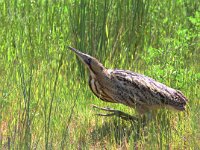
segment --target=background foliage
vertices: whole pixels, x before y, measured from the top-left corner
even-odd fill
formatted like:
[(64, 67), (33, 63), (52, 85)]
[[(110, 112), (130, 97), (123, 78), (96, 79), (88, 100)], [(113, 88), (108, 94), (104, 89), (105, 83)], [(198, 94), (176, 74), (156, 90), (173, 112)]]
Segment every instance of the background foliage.
[[(24, 0), (19, 1), (15, 0), (11, 1), (0, 0), (0, 113), (0, 145), (1, 149), (90, 149), (96, 148), (119, 149), (130, 149), (134, 148), (147, 149), (200, 149), (200, 143), (200, 94), (200, 8), (200, 2), (196, 0), (161, 1), (153, 0), (100, 0), (65, 0), (61, 1), (35, 0), (30, 1)], [(67, 50), (68, 44), (97, 58), (108, 68), (120, 68), (127, 69), (147, 75), (174, 88), (181, 90), (189, 100), (187, 112), (181, 113), (165, 110), (161, 110), (158, 114), (156, 120), (143, 129), (137, 125), (125, 122), (117, 118), (107, 118), (95, 116), (95, 111), (89, 106), (92, 104), (113, 107), (129, 113), (135, 115), (135, 111), (125, 106), (106, 103), (100, 101), (91, 93), (87, 85), (88, 72), (71, 52)]]

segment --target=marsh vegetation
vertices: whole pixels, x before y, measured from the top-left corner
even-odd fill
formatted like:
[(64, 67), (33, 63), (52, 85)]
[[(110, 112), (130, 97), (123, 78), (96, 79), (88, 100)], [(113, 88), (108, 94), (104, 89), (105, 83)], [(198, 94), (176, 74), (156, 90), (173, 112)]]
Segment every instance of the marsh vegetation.
[[(161, 1), (153, 0), (65, 0), (59, 1), (37, 0), (28, 1), (26, 0), (14, 1), (0, 0), (0, 7), (0, 115), (0, 149), (105, 149), (131, 149), (135, 148), (142, 149), (200, 149), (200, 48), (200, 2), (196, 0)], [(139, 132), (140, 127), (115, 117), (111, 118), (95, 116), (96, 111), (89, 107), (93, 104), (104, 107), (108, 106), (135, 115), (135, 110), (119, 104), (104, 103), (96, 98), (89, 89), (87, 82), (89, 74), (80, 61), (66, 47), (70, 45), (97, 58), (108, 68), (119, 68), (134, 71), (151, 77), (169, 86), (182, 91), (189, 100), (186, 112), (179, 113), (168, 110), (160, 110), (155, 120)]]

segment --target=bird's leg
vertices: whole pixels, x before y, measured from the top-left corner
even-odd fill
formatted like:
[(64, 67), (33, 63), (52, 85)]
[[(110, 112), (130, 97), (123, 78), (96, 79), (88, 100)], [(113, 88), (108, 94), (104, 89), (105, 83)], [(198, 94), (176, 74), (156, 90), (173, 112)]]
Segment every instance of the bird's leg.
[(106, 108), (95, 106), (97, 105), (92, 105), (93, 108), (100, 109), (101, 110), (110, 112), (111, 113), (103, 114), (99, 113), (95, 115), (102, 116), (116, 116), (128, 121), (138, 121), (138, 118), (130, 115), (119, 110), (117, 110), (107, 107)]

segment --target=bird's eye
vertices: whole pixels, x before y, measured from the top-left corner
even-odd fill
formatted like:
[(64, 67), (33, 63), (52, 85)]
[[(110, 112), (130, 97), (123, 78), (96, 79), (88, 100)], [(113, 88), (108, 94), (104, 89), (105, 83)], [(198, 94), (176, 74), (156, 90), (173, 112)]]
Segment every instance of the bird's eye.
[(88, 58), (88, 64), (90, 64), (92, 60), (91, 58)]

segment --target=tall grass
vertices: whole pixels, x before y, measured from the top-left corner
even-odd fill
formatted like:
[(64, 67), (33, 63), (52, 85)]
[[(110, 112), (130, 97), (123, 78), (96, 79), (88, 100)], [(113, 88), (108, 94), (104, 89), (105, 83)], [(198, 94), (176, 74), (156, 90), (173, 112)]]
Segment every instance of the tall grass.
[[(106, 0), (99, 1), (93, 0), (44, 1), (40, 0), (34, 1), (11, 1), (1, 0), (0, 5), (0, 118), (0, 149), (109, 149), (200, 149), (200, 112), (199, 108), (200, 102), (200, 47), (199, 43), (200, 23), (200, 4), (198, 0), (177, 1), (133, 0), (126, 1), (120, 0), (116, 1)], [(68, 44), (99, 59), (106, 67), (127, 69), (144, 74), (181, 91), (188, 97), (189, 101), (186, 112), (179, 113), (166, 110), (159, 111), (154, 121), (144, 128), (137, 124), (126, 122), (115, 117), (111, 118), (99, 117), (95, 115), (95, 111), (89, 106), (93, 104), (112, 107), (136, 115), (134, 110), (119, 104), (113, 104), (105, 103), (97, 99), (88, 88), (87, 81), (88, 75), (87, 71), (71, 52), (67, 50)]]

